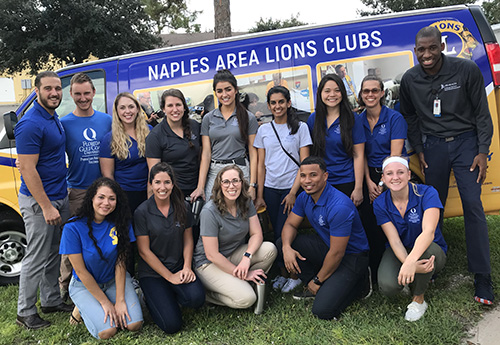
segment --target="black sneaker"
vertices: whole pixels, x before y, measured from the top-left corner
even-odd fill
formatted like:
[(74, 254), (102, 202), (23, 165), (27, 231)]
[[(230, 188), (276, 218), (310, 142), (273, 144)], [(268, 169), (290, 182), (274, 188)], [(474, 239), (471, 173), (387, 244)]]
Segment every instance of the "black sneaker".
[(315, 295), (307, 289), (302, 290), (304, 291), (294, 293), (293, 295), (293, 299), (298, 300), (311, 300), (315, 298)]
[(475, 288), (475, 292), (474, 299), (478, 302), (487, 305), (492, 305), (494, 301), (494, 296), (492, 283), (490, 274), (475, 274), (475, 278), (474, 282)]
[(17, 315), (16, 323), (21, 326), (23, 326), (29, 329), (35, 330), (47, 327), (51, 325), (51, 322), (43, 319), (37, 314), (33, 314), (25, 317), (20, 317), (22, 316)]

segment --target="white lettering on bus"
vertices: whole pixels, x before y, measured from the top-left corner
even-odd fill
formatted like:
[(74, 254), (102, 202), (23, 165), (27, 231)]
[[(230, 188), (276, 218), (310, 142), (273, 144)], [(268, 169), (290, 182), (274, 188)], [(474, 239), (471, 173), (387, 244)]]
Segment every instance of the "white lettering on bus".
[(197, 58), (190, 59), (187, 63), (187, 61), (179, 61), (181, 62), (174, 61), (168, 64), (154, 65), (148, 66), (148, 72), (149, 80), (159, 80), (173, 78), (180, 72), (180, 75), (185, 76), (191, 75), (192, 74), (205, 73), (209, 72), (208, 57), (203, 57), (199, 59)]

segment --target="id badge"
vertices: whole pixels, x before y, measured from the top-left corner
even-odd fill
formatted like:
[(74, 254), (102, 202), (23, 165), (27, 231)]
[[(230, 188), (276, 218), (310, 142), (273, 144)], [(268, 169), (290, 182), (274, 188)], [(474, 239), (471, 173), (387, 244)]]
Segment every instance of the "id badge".
[(433, 103), (433, 113), (434, 117), (441, 117), (441, 100), (437, 98), (436, 98)]

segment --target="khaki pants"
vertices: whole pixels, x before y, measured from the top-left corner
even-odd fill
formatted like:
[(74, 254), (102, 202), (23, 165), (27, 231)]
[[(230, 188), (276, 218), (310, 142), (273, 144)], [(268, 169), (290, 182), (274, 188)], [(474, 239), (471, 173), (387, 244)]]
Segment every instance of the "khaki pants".
[[(195, 269), (196, 273), (204, 285), (206, 290), (206, 300), (211, 303), (219, 305), (223, 305), (238, 309), (243, 309), (248, 308), (254, 304), (257, 298), (256, 294), (250, 283), (225, 272), (212, 263), (207, 263)], [(250, 270), (262, 269), (267, 273), (271, 267), (277, 255), (277, 250), (274, 244), (270, 242), (263, 242), (259, 249), (252, 256), (251, 261)], [(247, 244), (244, 244), (234, 251), (227, 259), (236, 265), (240, 262), (247, 248)]]

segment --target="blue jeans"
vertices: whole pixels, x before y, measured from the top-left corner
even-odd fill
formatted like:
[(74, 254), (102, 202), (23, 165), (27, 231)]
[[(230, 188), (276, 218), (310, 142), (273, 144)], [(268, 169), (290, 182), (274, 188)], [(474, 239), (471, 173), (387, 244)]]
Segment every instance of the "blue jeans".
[(180, 306), (197, 309), (203, 306), (205, 299), (205, 290), (200, 280), (198, 279), (188, 284), (183, 284), (175, 285), (162, 278), (149, 277), (139, 278), (140, 284), (146, 300), (147, 305), (153, 320), (164, 332), (170, 334), (177, 333), (182, 328), (182, 315)]
[[(491, 273), (488, 229), (481, 199), (481, 184), (476, 183), (479, 167), (470, 173), (470, 168), (475, 157), (478, 153), (477, 138), (475, 132), (466, 132), (447, 142), (442, 138), (427, 136), (424, 148), (424, 155), (428, 167), (425, 171), (426, 184), (433, 186), (438, 191), (443, 207), (447, 200), (451, 168), (453, 170), (461, 200), (463, 209), (468, 263), (469, 272), (487, 274)], [(442, 216), (440, 222), (442, 226)]]
[[(313, 305), (312, 312), (314, 315), (321, 319), (329, 320), (339, 316), (353, 301), (361, 295), (363, 284), (363, 280), (368, 272), (368, 252), (356, 254), (345, 254), (335, 272), (327, 279), (323, 283), (318, 291)], [(301, 271), (298, 275), (301, 280), (306, 284), (318, 273), (322, 266), (329, 248), (317, 234), (309, 234), (307, 235), (298, 235), (292, 243), (292, 248), (298, 251), (306, 260), (297, 260)], [(283, 256), (281, 238), (277, 246), (281, 256)]]
[[(103, 331), (115, 327), (110, 325), (109, 317), (104, 324), (105, 313), (101, 305), (97, 300), (87, 289), (82, 282), (78, 281), (72, 276), (69, 287), (69, 294), (76, 307), (78, 307), (81, 316), (88, 330), (95, 338), (99, 339), (98, 334)], [(127, 271), (125, 285), (125, 300), (131, 321), (127, 320), (127, 324), (143, 321), (143, 317), (141, 308), (138, 297), (133, 287), (130, 275)], [(101, 289), (114, 305), (116, 301), (116, 289), (115, 278), (106, 283), (98, 284)]]

